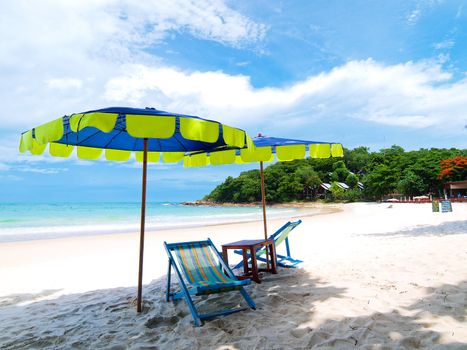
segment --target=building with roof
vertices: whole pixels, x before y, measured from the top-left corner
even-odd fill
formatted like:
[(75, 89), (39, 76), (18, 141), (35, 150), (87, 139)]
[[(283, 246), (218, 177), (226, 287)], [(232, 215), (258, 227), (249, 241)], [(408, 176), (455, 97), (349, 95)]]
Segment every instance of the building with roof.
[(462, 181), (448, 182), (444, 184), (444, 192), (447, 197), (452, 198), (467, 198), (467, 179)]

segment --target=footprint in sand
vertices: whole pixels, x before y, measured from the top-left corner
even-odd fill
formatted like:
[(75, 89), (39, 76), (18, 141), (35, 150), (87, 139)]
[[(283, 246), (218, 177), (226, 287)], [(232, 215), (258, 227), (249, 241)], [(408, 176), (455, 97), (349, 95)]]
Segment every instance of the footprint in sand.
[(179, 319), (179, 318), (175, 316), (169, 317), (164, 317), (159, 316), (151, 318), (147, 321), (146, 320), (145, 326), (152, 329), (161, 326), (172, 326), (178, 323)]
[(275, 306), (280, 306), (284, 304), (284, 302), (287, 302), (287, 300), (283, 297), (279, 295), (275, 294), (270, 294), (269, 296), (268, 294), (269, 303), (270, 305)]
[(419, 338), (413, 337), (407, 337), (401, 340), (401, 344), (403, 347), (416, 348), (420, 348), (421, 344), (421, 340)]
[(322, 343), (328, 340), (331, 336), (329, 333), (321, 331), (317, 331), (312, 334), (308, 344), (308, 347), (312, 348), (311, 347)]
[(304, 327), (306, 328), (299, 328), (295, 329), (290, 332), (293, 336), (297, 338), (301, 338), (313, 331), (314, 330), (309, 327)]

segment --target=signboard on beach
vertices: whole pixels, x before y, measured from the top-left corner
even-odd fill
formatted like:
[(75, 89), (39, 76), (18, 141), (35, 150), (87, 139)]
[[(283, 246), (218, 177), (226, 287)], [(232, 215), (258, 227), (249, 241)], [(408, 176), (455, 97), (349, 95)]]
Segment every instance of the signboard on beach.
[(447, 200), (442, 200), (444, 201), (440, 201), (441, 212), (452, 212), (452, 208), (451, 201)]
[(433, 200), (432, 203), (432, 212), (439, 212), (439, 201), (437, 200)]

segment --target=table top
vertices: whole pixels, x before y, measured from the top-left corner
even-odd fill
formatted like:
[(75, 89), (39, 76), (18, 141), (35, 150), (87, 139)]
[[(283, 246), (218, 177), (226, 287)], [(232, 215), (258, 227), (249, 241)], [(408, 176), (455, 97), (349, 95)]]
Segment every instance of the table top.
[(271, 243), (272, 240), (258, 239), (254, 240), (244, 240), (223, 244), (222, 247), (229, 247), (248, 246), (252, 246), (263, 243)]

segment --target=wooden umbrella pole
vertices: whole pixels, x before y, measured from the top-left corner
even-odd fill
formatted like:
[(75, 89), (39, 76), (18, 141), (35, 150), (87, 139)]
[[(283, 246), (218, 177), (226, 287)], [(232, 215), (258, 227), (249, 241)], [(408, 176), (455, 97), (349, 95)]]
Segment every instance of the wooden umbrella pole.
[[(264, 172), (263, 161), (260, 161), (260, 169), (261, 187), (262, 205), (263, 215), (264, 235), (266, 241), (268, 238), (267, 228), (266, 207), (265, 187)], [(269, 268), (269, 259), (266, 259), (267, 267), (268, 270)], [(269, 250), (266, 246), (266, 256), (268, 256), (269, 252)]]
[(142, 312), (142, 288), (143, 266), (144, 245), (145, 235), (145, 221), (146, 199), (146, 194), (147, 172), (147, 163), (148, 141), (146, 137), (144, 140), (143, 164), (142, 185), (142, 192), (141, 215), (140, 242), (139, 265), (138, 283), (137, 304), (137, 312)]
[(267, 228), (266, 209), (265, 187), (265, 186), (263, 162), (264, 161), (260, 161), (260, 167), (261, 187), (262, 205), (263, 215), (264, 231), (264, 235), (265, 239), (268, 239)]

